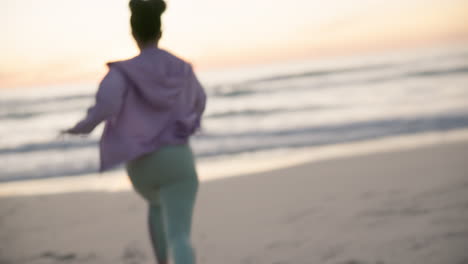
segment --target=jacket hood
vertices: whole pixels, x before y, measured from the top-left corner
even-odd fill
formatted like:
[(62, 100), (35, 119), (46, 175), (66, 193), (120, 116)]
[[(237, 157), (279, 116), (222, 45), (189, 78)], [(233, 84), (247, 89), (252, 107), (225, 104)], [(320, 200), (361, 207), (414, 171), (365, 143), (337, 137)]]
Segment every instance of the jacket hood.
[(107, 63), (108, 67), (116, 67), (123, 73), (139, 94), (143, 100), (150, 104), (154, 108), (162, 109), (170, 107), (184, 88), (185, 89), (190, 84), (192, 69), (191, 65), (183, 60), (163, 50), (156, 47), (152, 47), (143, 50), (138, 56), (128, 60)]

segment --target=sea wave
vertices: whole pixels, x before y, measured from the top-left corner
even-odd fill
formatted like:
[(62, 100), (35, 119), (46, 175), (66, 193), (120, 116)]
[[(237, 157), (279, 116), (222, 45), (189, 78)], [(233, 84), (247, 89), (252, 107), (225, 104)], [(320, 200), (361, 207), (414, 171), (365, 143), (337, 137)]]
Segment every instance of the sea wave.
[[(411, 135), (430, 132), (444, 132), (468, 128), (468, 65), (466, 61), (468, 50), (456, 52), (447, 50), (440, 53), (429, 53), (396, 60), (389, 56), (376, 57), (370, 63), (359, 59), (352, 63), (334, 62), (334, 66), (324, 67), (317, 65), (290, 71), (290, 65), (284, 65), (284, 69), (271, 74), (258, 74), (253, 77), (240, 78), (233, 82), (222, 82), (207, 86), (208, 102), (201, 133), (193, 137), (192, 144), (196, 155), (201, 159), (221, 157), (227, 158), (252, 153), (278, 150), (331, 145), (405, 135)], [(91, 88), (70, 90), (64, 87), (63, 92), (58, 90), (48, 95), (42, 91), (23, 97), (22, 93), (0, 97), (0, 182), (86, 174), (96, 172), (98, 168), (98, 144), (101, 127), (88, 137), (68, 139), (62, 142), (56, 139), (57, 132), (72, 125), (85, 114), (86, 110), (93, 102), (94, 95)]]

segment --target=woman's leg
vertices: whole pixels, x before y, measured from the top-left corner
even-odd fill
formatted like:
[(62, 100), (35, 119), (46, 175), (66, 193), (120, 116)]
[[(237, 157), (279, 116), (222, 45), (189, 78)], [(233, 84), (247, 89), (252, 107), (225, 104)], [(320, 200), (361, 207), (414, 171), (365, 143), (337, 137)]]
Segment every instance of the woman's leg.
[(165, 226), (163, 214), (160, 202), (160, 193), (158, 188), (153, 179), (155, 178), (152, 172), (141, 166), (136, 166), (133, 163), (133, 166), (127, 166), (127, 171), (136, 192), (140, 194), (149, 204), (148, 217), (148, 225), (150, 237), (155, 257), (157, 261), (157, 264), (168, 264), (168, 247), (165, 229)]
[(195, 200), (198, 189), (198, 179), (195, 167), (193, 155), (189, 146), (184, 145), (166, 147), (127, 164), (127, 170), (135, 190), (143, 196), (150, 204), (150, 212), (149, 216), (151, 237), (156, 256), (160, 264), (165, 264), (167, 261), (167, 247), (171, 249), (174, 260), (174, 264), (195, 264), (195, 256), (193, 248), (190, 241), (190, 236), (192, 217)]
[(165, 186), (160, 189), (161, 207), (162, 205), (163, 214), (165, 218), (167, 239), (173, 255), (174, 264), (195, 264), (195, 255), (190, 238), (192, 218), (194, 205), (198, 188), (198, 181), (195, 177)]
[(148, 219), (148, 223), (152, 245), (158, 264), (168, 264), (168, 252), (166, 236), (165, 228), (162, 213), (162, 209), (160, 205), (150, 204), (149, 208)]

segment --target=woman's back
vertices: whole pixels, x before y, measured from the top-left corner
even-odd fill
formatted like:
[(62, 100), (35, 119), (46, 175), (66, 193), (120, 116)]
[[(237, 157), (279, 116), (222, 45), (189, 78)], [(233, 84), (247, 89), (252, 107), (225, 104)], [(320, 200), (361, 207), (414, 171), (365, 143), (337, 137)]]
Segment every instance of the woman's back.
[(114, 117), (108, 121), (101, 142), (101, 153), (102, 161), (100, 169), (104, 170), (124, 161), (130, 160), (138, 156), (155, 150), (164, 145), (169, 145), (187, 143), (188, 139), (200, 125), (200, 120), (206, 104), (206, 95), (194, 73), (191, 65), (164, 50), (154, 47), (150, 47), (142, 50), (141, 54), (129, 60), (109, 63), (110, 71), (116, 71), (123, 76), (124, 83), (123, 92), (115, 89), (105, 89), (109, 95), (103, 93), (102, 97), (114, 97), (112, 101), (120, 101), (120, 110)]

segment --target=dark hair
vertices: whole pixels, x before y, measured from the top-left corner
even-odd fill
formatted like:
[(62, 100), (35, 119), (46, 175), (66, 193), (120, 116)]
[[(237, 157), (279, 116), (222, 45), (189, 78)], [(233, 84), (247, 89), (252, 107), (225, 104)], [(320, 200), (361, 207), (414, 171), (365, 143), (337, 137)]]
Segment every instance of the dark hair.
[(137, 41), (145, 42), (152, 41), (156, 40), (160, 35), (161, 31), (161, 16), (166, 8), (166, 3), (162, 0), (131, 0), (129, 5), (131, 12), (131, 17), (130, 21), (133, 34)]

